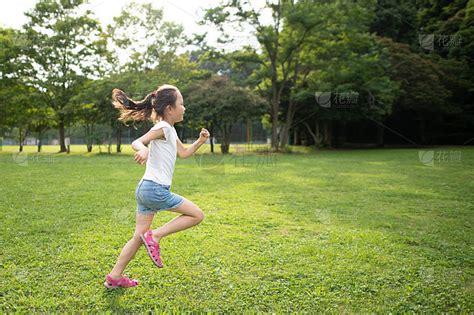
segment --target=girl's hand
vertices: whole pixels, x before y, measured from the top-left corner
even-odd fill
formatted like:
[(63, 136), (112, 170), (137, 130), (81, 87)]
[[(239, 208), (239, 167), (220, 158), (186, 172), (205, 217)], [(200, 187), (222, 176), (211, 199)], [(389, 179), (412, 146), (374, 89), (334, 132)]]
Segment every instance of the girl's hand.
[(148, 147), (147, 149), (146, 147), (141, 149), (135, 153), (134, 159), (138, 164), (142, 165), (146, 162), (148, 158), (149, 152)]
[(209, 131), (207, 129), (203, 128), (202, 128), (200, 133), (199, 138), (198, 140), (203, 143), (206, 142), (210, 135)]

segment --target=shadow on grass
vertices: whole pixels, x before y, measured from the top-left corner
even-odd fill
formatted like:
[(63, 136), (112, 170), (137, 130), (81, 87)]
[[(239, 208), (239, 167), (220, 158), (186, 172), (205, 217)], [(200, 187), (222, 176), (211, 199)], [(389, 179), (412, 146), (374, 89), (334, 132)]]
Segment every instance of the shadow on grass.
[(103, 295), (104, 299), (108, 301), (109, 306), (109, 310), (114, 311), (119, 311), (120, 313), (124, 313), (125, 311), (120, 302), (121, 302), (121, 296), (125, 294), (126, 290), (130, 290), (130, 288), (124, 288), (108, 289), (104, 288)]

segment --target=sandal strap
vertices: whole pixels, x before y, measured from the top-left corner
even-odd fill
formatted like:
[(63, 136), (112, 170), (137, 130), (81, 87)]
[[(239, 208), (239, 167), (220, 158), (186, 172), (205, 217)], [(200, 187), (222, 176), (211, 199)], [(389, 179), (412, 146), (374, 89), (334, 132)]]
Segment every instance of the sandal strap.
[(160, 252), (160, 248), (159, 243), (156, 242), (151, 236), (151, 232), (147, 232), (147, 236), (146, 234), (145, 239), (147, 240), (147, 244), (150, 248), (150, 249), (158, 252), (159, 254)]
[(132, 285), (136, 283), (137, 282), (132, 280), (126, 276), (124, 276), (119, 280), (121, 286), (122, 285)]
[(113, 279), (110, 275), (107, 275), (107, 280), (111, 285), (118, 286), (126, 286), (135, 285), (139, 282), (138, 281), (134, 280), (132, 280), (128, 277), (124, 275), (119, 279)]

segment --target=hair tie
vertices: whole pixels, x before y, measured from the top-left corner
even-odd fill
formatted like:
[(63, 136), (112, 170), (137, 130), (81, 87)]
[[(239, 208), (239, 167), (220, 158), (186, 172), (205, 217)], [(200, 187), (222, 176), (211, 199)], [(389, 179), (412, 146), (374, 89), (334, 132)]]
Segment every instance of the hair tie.
[(156, 97), (156, 91), (155, 91), (151, 93), (152, 97)]

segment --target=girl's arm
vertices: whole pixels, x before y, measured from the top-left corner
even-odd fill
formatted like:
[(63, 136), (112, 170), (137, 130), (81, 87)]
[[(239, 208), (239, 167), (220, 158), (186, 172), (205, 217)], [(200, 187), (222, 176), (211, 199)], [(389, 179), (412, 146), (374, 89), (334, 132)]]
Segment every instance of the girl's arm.
[(177, 152), (179, 157), (185, 159), (189, 157), (196, 152), (199, 148), (205, 141), (196, 140), (193, 144), (186, 148), (178, 138), (177, 140)]
[(209, 137), (210, 135), (208, 131), (202, 127), (199, 138), (190, 146), (186, 148), (182, 143), (178, 137), (177, 140), (177, 152), (179, 157), (184, 159), (189, 157), (195, 153), (199, 148), (202, 144), (204, 144)]
[(138, 164), (143, 165), (148, 158), (149, 151), (147, 147), (151, 140), (160, 139), (165, 139), (164, 133), (161, 127), (160, 129), (156, 130), (151, 130), (141, 137), (137, 139), (132, 142), (132, 148), (136, 151), (134, 159)]

